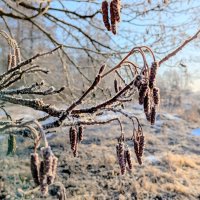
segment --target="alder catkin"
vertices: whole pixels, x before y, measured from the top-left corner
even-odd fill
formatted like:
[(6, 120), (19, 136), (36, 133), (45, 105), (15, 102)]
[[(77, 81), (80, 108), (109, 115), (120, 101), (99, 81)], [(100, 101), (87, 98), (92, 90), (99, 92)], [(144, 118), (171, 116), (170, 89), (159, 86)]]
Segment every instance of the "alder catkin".
[(104, 24), (108, 31), (110, 31), (111, 30), (110, 25), (108, 13), (108, 2), (107, 1), (103, 1), (102, 4), (102, 12), (103, 20)]
[(139, 146), (138, 151), (139, 149), (138, 153), (139, 157), (142, 157), (143, 155), (145, 143), (144, 142), (144, 137), (145, 136), (141, 135), (139, 137)]
[[(133, 139), (134, 147), (135, 154), (139, 164), (141, 165), (142, 163), (142, 158), (144, 147), (143, 145), (144, 143), (144, 140), (143, 140), (144, 138), (140, 138), (144, 135), (139, 135), (140, 133), (140, 131), (137, 131), (135, 138)], [(142, 143), (142, 139), (143, 141), (143, 143), (143, 144)]]
[(157, 62), (153, 62), (150, 70), (149, 82), (149, 86), (152, 90), (153, 89), (156, 83), (156, 76), (159, 65), (159, 63)]
[(116, 145), (116, 148), (117, 156), (119, 164), (121, 171), (122, 176), (124, 173), (125, 175), (125, 169), (126, 171), (125, 164), (124, 149), (124, 143), (120, 142)]
[(16, 65), (16, 56), (14, 55), (12, 55), (11, 68), (14, 68)]
[(132, 168), (131, 154), (129, 149), (127, 146), (127, 149), (125, 151), (125, 159), (127, 162), (129, 170), (133, 169)]
[(12, 56), (9, 52), (8, 57), (8, 71), (11, 67), (12, 61)]
[(53, 155), (52, 164), (51, 170), (52, 170), (51, 174), (47, 176), (47, 182), (49, 185), (53, 183), (55, 179), (56, 175), (57, 168), (58, 158), (54, 156)]
[(151, 125), (154, 125), (155, 124), (156, 112), (156, 107), (154, 105), (151, 109)]
[(73, 126), (70, 132), (71, 133), (70, 136), (71, 149), (73, 152), (76, 148), (77, 134), (77, 132), (75, 128)]
[(118, 22), (120, 22), (120, 16), (121, 4), (120, 0), (112, 0), (113, 12), (114, 12), (115, 20)]
[(111, 25), (111, 29), (113, 34), (116, 34), (117, 30), (116, 31), (117, 27), (117, 22), (115, 16), (114, 9), (114, 5), (113, 0), (110, 4), (110, 11)]
[(144, 99), (147, 94), (148, 90), (148, 84), (146, 83), (142, 83), (141, 87), (140, 85), (139, 96), (139, 103), (141, 106), (144, 102)]
[(39, 174), (39, 169), (40, 165), (39, 167), (40, 164), (39, 157), (37, 153), (33, 153), (31, 154), (30, 165), (31, 171), (34, 182), (34, 183), (37, 185), (35, 186), (40, 185)]
[(83, 126), (79, 126), (78, 129), (78, 142), (84, 141), (83, 140)]
[(159, 105), (160, 101), (160, 92), (159, 88), (155, 87), (153, 89), (153, 97), (154, 103), (155, 105)]
[(20, 48), (18, 47), (15, 48), (16, 62), (19, 63), (21, 62), (21, 57)]
[(45, 173), (47, 176), (51, 176), (52, 174), (52, 168), (53, 158), (53, 154), (51, 150), (51, 147), (49, 146), (47, 147), (43, 147), (41, 150), (43, 157), (44, 165), (45, 169)]
[(144, 111), (147, 117), (150, 113), (150, 95), (149, 90), (144, 98), (144, 104), (143, 105)]
[(77, 135), (77, 131), (75, 127), (71, 127), (69, 133), (70, 139), (71, 149), (75, 158), (77, 155), (77, 144), (78, 146), (77, 138), (78, 140)]
[(40, 188), (42, 196), (46, 196), (48, 194), (48, 190), (47, 177), (45, 167), (44, 161), (41, 161), (40, 166)]

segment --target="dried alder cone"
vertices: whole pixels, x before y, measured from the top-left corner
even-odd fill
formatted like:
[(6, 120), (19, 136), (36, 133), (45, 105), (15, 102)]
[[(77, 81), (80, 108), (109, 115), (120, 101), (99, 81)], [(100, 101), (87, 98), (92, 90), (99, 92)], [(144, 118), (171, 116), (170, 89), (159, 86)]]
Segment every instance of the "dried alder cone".
[(108, 31), (110, 31), (111, 30), (113, 34), (116, 34), (117, 32), (117, 25), (120, 21), (121, 2), (120, 0), (112, 0), (110, 4), (110, 21), (109, 18), (109, 5), (107, 1), (106, 0), (102, 2), (102, 10), (103, 20), (104, 24)]

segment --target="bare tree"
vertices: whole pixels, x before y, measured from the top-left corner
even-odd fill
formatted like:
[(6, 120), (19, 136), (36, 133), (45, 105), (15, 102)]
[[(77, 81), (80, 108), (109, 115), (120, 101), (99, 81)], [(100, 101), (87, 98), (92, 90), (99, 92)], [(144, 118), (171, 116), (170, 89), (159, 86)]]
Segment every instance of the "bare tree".
[[(67, 88), (72, 81), (70, 78), (76, 72), (80, 73), (79, 77), (84, 79), (87, 85), (91, 83), (92, 79), (88, 74), (88, 70), (108, 59), (113, 54), (119, 61), (124, 56), (123, 53), (127, 53), (132, 47), (144, 43), (149, 46), (153, 47), (154, 51), (158, 57), (164, 55), (176, 47), (183, 40), (187, 38), (191, 30), (198, 29), (199, 20), (196, 16), (199, 11), (199, 0), (189, 1), (153, 1), (149, 2), (144, 0), (133, 2), (122, 1), (122, 14), (121, 19), (122, 23), (118, 27), (118, 33), (115, 37), (105, 30), (102, 22), (101, 9), (101, 2), (91, 1), (70, 1), (66, 0), (62, 1), (23, 1), (3, 0), (0, 4), (1, 8), (0, 15), (2, 19), (1, 24), (5, 26), (9, 31), (11, 35), (18, 35), (16, 38), (20, 46), (29, 45), (33, 39), (35, 41), (31, 48), (37, 50), (37, 45), (39, 49), (55, 45), (53, 46), (62, 45), (63, 47), (60, 53), (60, 58), (62, 58), (63, 69)], [(28, 36), (26, 27), (32, 30), (30, 35)], [(21, 53), (27, 58), (27, 49)], [(19, 29), (20, 24), (20, 38), (15, 27)], [(110, 62), (115, 62), (111, 57)], [(119, 43), (118, 40), (124, 41)], [(43, 40), (39, 40), (42, 36)]]

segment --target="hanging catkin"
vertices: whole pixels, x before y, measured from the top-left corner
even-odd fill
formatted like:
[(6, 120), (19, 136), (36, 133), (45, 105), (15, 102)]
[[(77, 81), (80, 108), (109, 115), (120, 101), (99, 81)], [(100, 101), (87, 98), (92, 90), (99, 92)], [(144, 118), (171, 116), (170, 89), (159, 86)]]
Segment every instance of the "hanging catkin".
[(77, 139), (78, 137), (78, 142), (79, 142), (83, 141), (83, 126), (79, 126), (78, 129), (78, 134)]
[(48, 194), (48, 190), (47, 177), (45, 167), (44, 161), (41, 161), (40, 166), (40, 188), (42, 196), (46, 196)]
[(160, 101), (160, 92), (159, 88), (155, 87), (153, 89), (153, 97), (154, 103), (155, 105), (159, 105)]
[(125, 166), (124, 148), (124, 143), (123, 142), (119, 142), (116, 146), (117, 157), (118, 159), (119, 164), (121, 171), (122, 176), (124, 174), (125, 174), (126, 167)]
[(144, 102), (144, 99), (148, 92), (148, 84), (146, 83), (142, 83), (140, 87), (139, 94), (139, 103), (141, 106)]
[(111, 2), (113, 7), (114, 17), (115, 15), (115, 20), (118, 22), (120, 22), (120, 16), (121, 4), (120, 0), (112, 0), (112, 2)]
[(117, 22), (115, 17), (114, 6), (113, 0), (110, 4), (110, 11), (111, 25), (111, 29), (113, 34), (116, 34), (117, 30)]
[(37, 185), (35, 186), (40, 185), (39, 176), (39, 172), (40, 164), (39, 157), (37, 153), (32, 153), (31, 156), (30, 163), (32, 164), (30, 164), (32, 176), (35, 184)]
[(127, 146), (127, 149), (125, 151), (125, 159), (127, 162), (129, 170), (133, 169), (132, 168), (132, 166), (131, 155), (130, 150)]
[(110, 31), (111, 30), (110, 25), (108, 11), (108, 2), (107, 1), (103, 1), (102, 4), (102, 10), (103, 20), (104, 24), (108, 31)]
[(159, 65), (159, 63), (157, 62), (153, 62), (150, 70), (149, 85), (149, 86), (152, 90), (155, 86), (156, 82), (156, 76)]

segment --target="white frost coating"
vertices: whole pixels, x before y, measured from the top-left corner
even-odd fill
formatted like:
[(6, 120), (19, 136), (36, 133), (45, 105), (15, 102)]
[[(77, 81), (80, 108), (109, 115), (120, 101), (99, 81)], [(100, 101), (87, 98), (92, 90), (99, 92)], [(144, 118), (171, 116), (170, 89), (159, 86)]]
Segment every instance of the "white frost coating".
[(174, 115), (167, 113), (162, 113), (161, 116), (162, 117), (166, 118), (164, 119), (175, 120), (183, 120), (181, 118), (175, 115)]
[(159, 162), (159, 161), (158, 157), (157, 157), (153, 155), (149, 155), (151, 156), (147, 156), (145, 159), (149, 161), (149, 162), (153, 164)]

